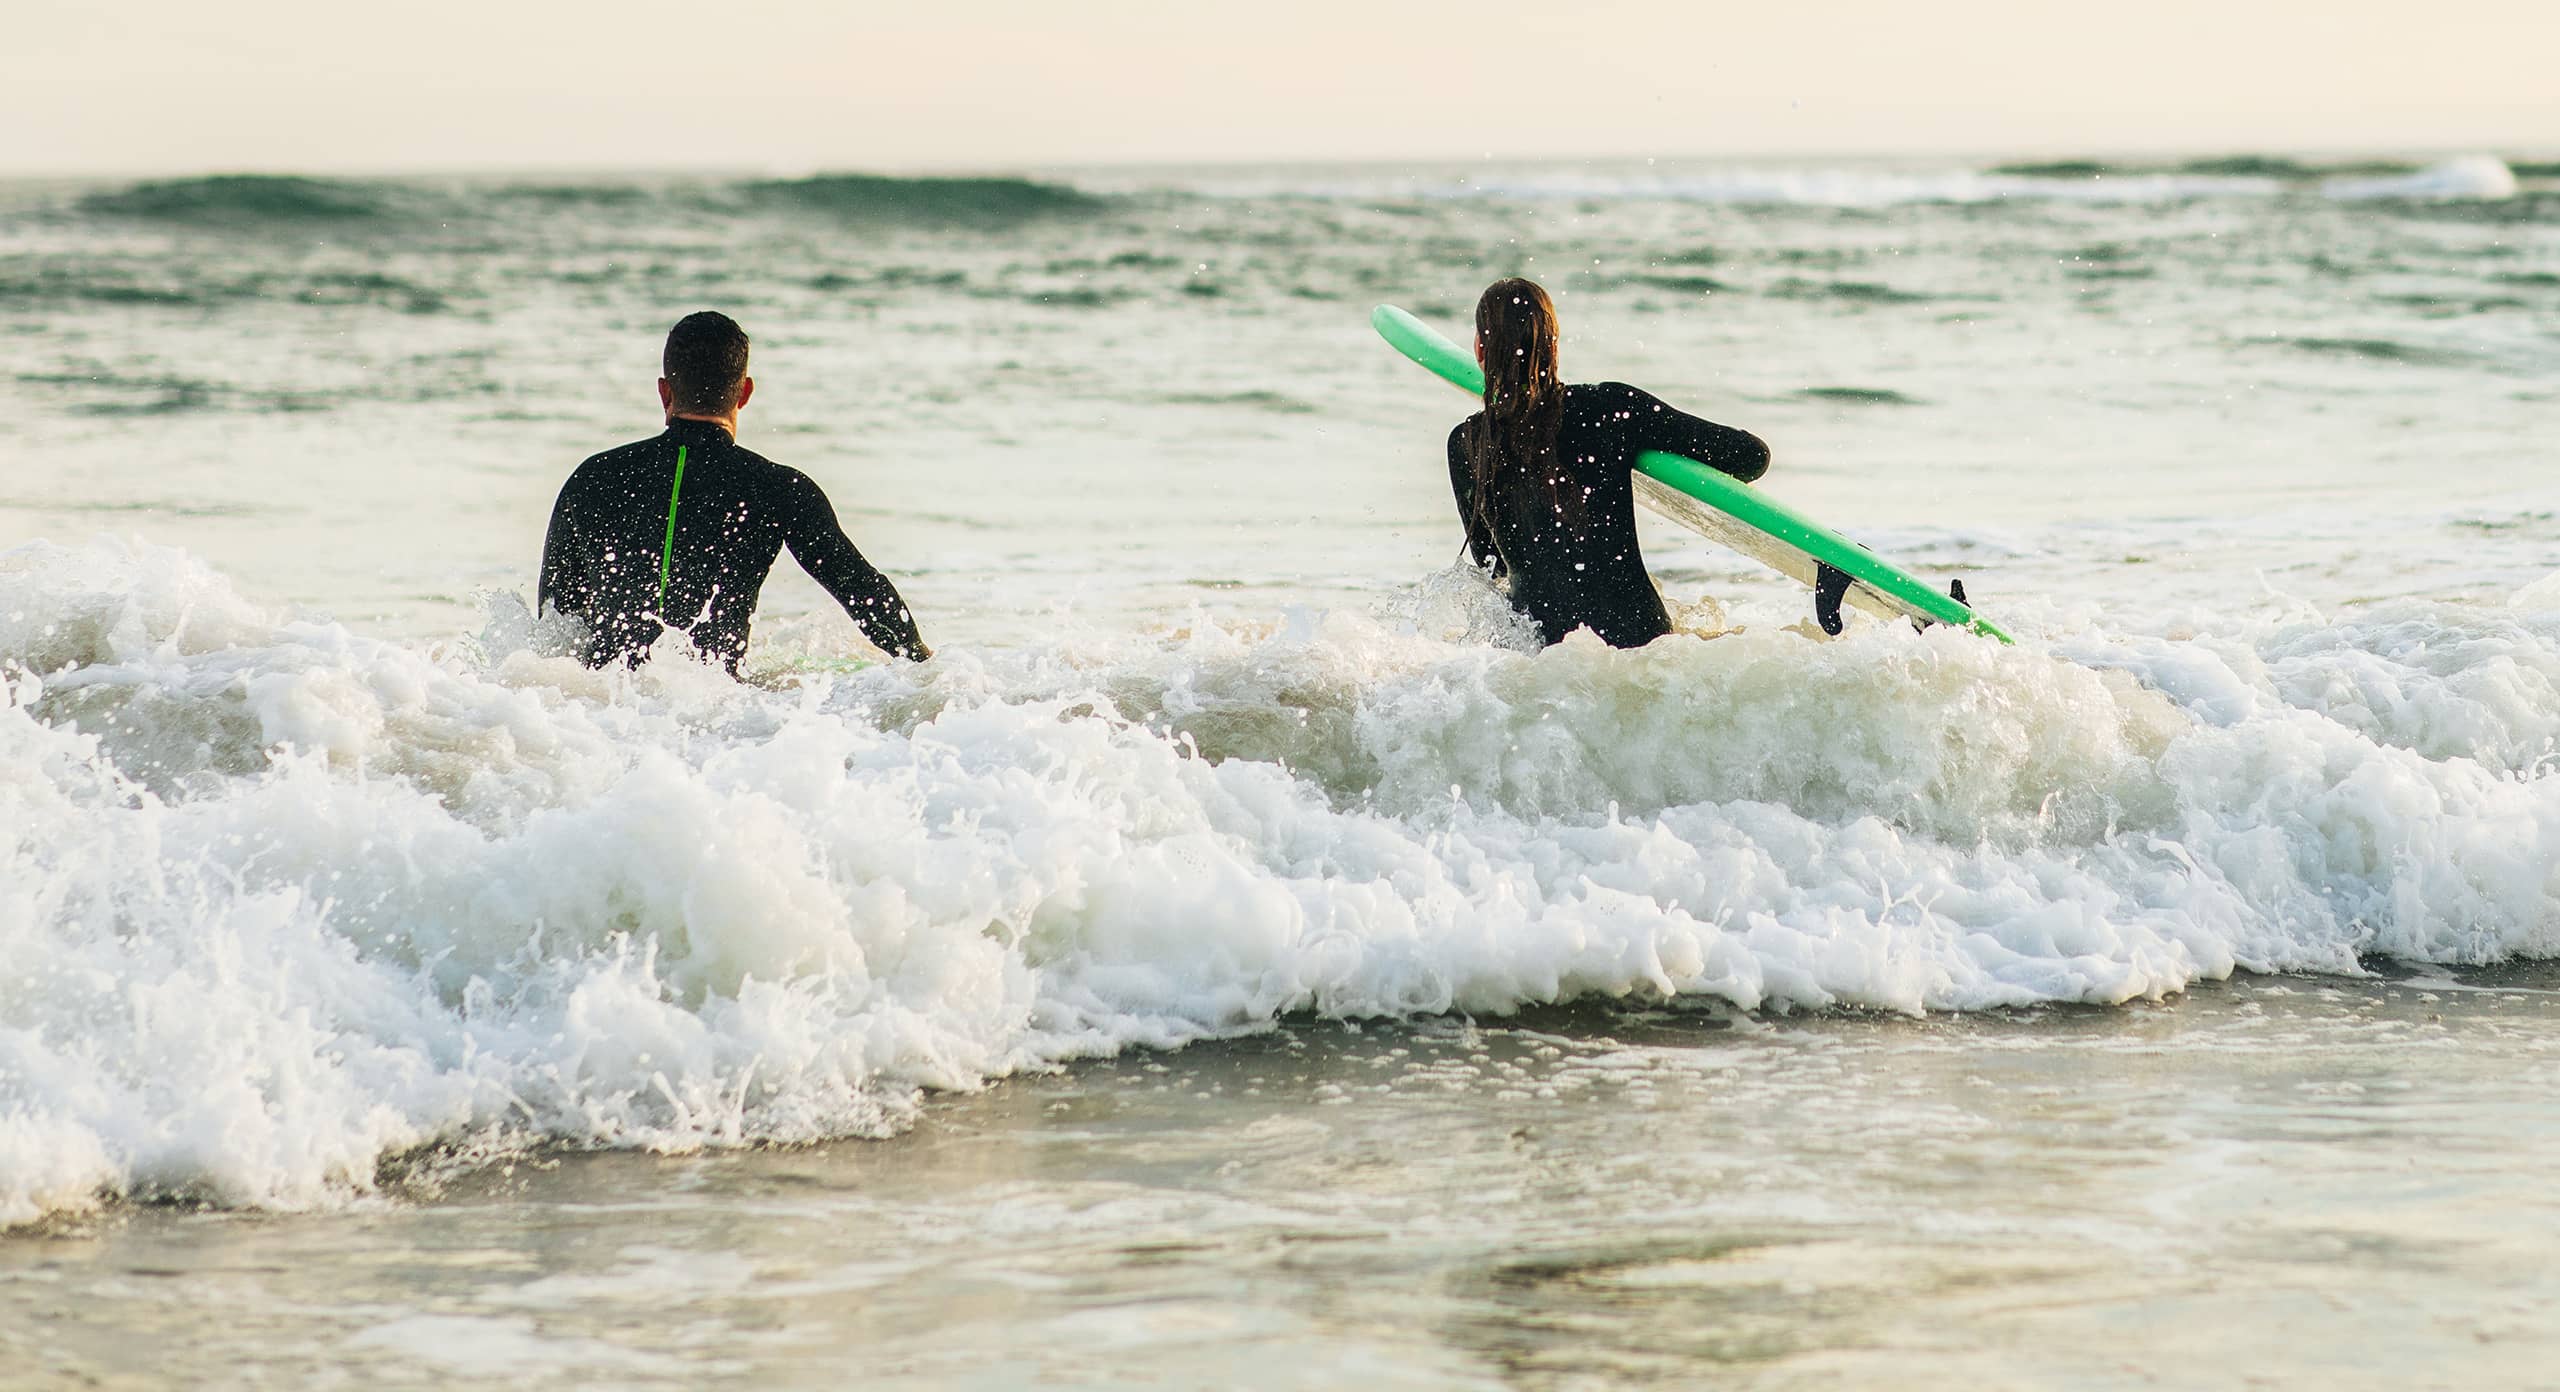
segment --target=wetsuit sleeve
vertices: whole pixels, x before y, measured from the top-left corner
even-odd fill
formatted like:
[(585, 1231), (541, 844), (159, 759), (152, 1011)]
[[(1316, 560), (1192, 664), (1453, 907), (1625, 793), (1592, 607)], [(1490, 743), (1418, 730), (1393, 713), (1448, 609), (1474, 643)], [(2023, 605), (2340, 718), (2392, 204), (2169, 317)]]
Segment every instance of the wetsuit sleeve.
[(1747, 483), (1764, 475), (1771, 457), (1767, 445), (1752, 433), (1713, 422), (1676, 410), (1645, 391), (1622, 383), (1610, 383), (1607, 389), (1625, 394), (1615, 409), (1625, 412), (1630, 461), (1641, 450), (1658, 450), (1688, 457)]
[(1458, 510), (1466, 531), (1468, 551), (1477, 566), (1490, 567), (1497, 579), (1504, 573), (1504, 566), (1490, 532), (1476, 506), (1473, 471), (1467, 447), (1468, 425), (1462, 422), (1448, 436), (1447, 455), (1451, 482)]
[(586, 558), (575, 528), (571, 496), (577, 481), (574, 474), (556, 500), (546, 537), (538, 584), (536, 616), (549, 607), (572, 613), (572, 597), (587, 593)]
[(785, 541), (798, 563), (843, 606), (873, 644), (894, 655), (919, 662), (930, 656), (911, 614), (892, 583), (870, 564), (843, 532), (831, 504), (821, 488), (804, 474), (786, 469), (781, 498)]

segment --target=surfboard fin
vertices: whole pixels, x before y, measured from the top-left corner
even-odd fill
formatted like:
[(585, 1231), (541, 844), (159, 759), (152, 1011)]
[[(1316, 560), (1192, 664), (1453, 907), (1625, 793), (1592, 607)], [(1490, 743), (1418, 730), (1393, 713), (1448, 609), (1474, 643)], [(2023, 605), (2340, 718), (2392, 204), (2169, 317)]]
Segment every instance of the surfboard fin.
[(1817, 576), (1814, 593), (1816, 619), (1825, 633), (1837, 637), (1845, 628), (1840, 606), (1852, 581), (1848, 574), (1825, 563), (1817, 562)]
[[(1951, 579), (1949, 585), (1949, 595), (1958, 603), (1971, 607), (1961, 579)], [(1913, 617), (1911, 621), (1915, 632), (1923, 633), (1936, 621), (1921, 617)]]

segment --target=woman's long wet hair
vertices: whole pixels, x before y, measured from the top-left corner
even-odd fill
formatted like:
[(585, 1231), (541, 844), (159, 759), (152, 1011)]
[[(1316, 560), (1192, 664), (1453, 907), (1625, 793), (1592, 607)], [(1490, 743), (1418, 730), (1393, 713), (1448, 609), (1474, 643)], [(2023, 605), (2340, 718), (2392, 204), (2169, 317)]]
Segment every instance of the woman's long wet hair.
[(1477, 305), (1476, 326), (1485, 364), (1485, 407), (1468, 442), (1475, 511), (1500, 550), (1507, 534), (1520, 537), (1551, 517), (1576, 530), (1582, 516), (1582, 489), (1572, 483), (1556, 454), (1565, 394), (1558, 373), (1559, 324), (1551, 299), (1539, 285), (1524, 278), (1509, 278), (1488, 286)]

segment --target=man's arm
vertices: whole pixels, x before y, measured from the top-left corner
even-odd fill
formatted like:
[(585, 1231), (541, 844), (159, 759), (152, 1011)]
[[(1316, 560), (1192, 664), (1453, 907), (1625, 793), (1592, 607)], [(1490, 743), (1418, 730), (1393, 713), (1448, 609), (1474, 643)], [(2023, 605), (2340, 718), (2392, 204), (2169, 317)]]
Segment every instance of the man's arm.
[(785, 541), (798, 563), (837, 600), (877, 647), (907, 660), (922, 661), (931, 656), (909, 610), (890, 581), (870, 564), (843, 532), (830, 501), (814, 481), (796, 471), (787, 470), (781, 501)]
[(557, 498), (546, 537), (538, 585), (536, 615), (551, 607), (584, 616), (583, 608), (573, 607), (575, 601), (584, 597), (589, 588), (584, 550), (577, 536), (569, 500), (575, 474)]
[(1613, 408), (1626, 413), (1630, 440), (1636, 450), (1658, 450), (1690, 458), (1747, 483), (1757, 479), (1767, 470), (1771, 454), (1766, 444), (1752, 433), (1680, 412), (1640, 389), (1615, 382), (1609, 385), (1625, 394), (1623, 400), (1612, 402)]

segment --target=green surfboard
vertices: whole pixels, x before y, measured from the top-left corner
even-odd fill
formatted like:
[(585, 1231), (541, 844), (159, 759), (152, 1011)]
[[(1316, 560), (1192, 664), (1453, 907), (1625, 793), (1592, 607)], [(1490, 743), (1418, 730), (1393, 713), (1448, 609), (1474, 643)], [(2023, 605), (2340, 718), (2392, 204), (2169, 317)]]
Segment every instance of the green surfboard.
[[(1817, 584), (1820, 567), (1827, 565), (1850, 578), (1844, 602), (1878, 616), (1952, 625), (2008, 643), (2011, 637), (1958, 600), (1779, 501), (1710, 467), (1679, 455), (1649, 450), (1637, 458), (1636, 495), (1659, 513), (1811, 587)], [(1372, 325), (1391, 346), (1443, 379), (1480, 398), (1484, 387), (1482, 370), (1470, 351), (1444, 337), (1401, 308), (1382, 304), (1372, 312)]]

